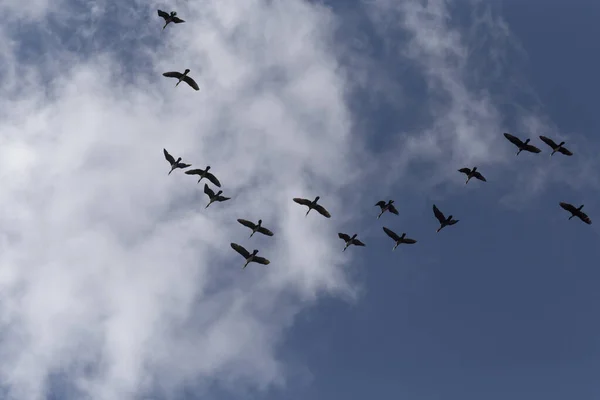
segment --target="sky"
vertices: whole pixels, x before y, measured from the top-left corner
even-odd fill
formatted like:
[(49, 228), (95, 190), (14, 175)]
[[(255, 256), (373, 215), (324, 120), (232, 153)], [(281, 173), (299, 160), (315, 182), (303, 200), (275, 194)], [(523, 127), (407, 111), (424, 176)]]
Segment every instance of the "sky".
[[(600, 90), (598, 45), (600, 4), (583, 0), (541, 2), (412, 0), (182, 0), (166, 3), (151, 1), (0, 0), (0, 10), (7, 17), (0, 28), (0, 397), (9, 400), (129, 400), (332, 399), (399, 398), (412, 400), (597, 399), (600, 394), (600, 324), (597, 317), (600, 247), (600, 118), (594, 108)], [(209, 206), (201, 184), (178, 169), (170, 175), (163, 148), (199, 169), (210, 165), (229, 201)], [(271, 260), (268, 266), (249, 264), (229, 247), (233, 241)], [(521, 153), (501, 135), (506, 131), (533, 142), (541, 154)], [(315, 198), (333, 214), (327, 219), (292, 202), (293, 197)], [(160, 74), (188, 68), (201, 89), (196, 91)], [(557, 206), (560, 201), (581, 205), (595, 223), (586, 225)], [(275, 236), (250, 235), (237, 219), (262, 220)], [(575, 156), (551, 155), (539, 134), (563, 141)], [(461, 221), (437, 233), (432, 204)], [(418, 241), (392, 251), (393, 241), (382, 232), (383, 225)], [(185, 23), (163, 29), (156, 9), (176, 10)], [(367, 246), (344, 249), (337, 232), (356, 233)], [(459, 168), (477, 166), (488, 180), (465, 183)], [(384, 214), (378, 221), (376, 201), (394, 199), (400, 215)]]

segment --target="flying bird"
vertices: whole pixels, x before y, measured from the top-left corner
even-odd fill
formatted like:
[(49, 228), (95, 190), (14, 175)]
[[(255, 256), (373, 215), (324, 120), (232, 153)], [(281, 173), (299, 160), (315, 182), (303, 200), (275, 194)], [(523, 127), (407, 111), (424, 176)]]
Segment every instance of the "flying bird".
[(173, 170), (179, 168), (183, 169), (191, 166), (191, 164), (186, 164), (181, 162), (182, 158), (180, 156), (176, 161), (172, 155), (170, 155), (166, 149), (163, 149), (164, 155), (166, 159), (170, 164), (171, 165), (171, 169), (168, 175), (170, 175)]
[(380, 218), (383, 213), (387, 211), (392, 213), (396, 215), (399, 215), (399, 213), (393, 204), (395, 200), (389, 200), (387, 204), (383, 200), (376, 203), (375, 206), (379, 206), (381, 209), (381, 211), (377, 218), (378, 219)]
[(303, 205), (308, 207), (308, 212), (304, 215), (307, 216), (309, 212), (313, 209), (317, 211), (319, 213), (327, 218), (331, 217), (330, 213), (322, 206), (318, 204), (317, 203), (320, 198), (318, 195), (314, 200), (315, 201), (311, 201), (307, 199), (301, 198), (292, 198), (294, 199), (292, 200), (298, 204)]
[(584, 206), (585, 205), (581, 205), (581, 206), (577, 208), (573, 205), (568, 203), (562, 202), (558, 204), (564, 209), (572, 214), (569, 218), (569, 220), (573, 218), (573, 217), (577, 217), (581, 220), (587, 224), (591, 224), (592, 222), (588, 215), (581, 211)]
[(250, 238), (257, 232), (268, 236), (272, 236), (275, 234), (268, 229), (262, 226), (262, 220), (258, 219), (258, 224), (254, 224), (253, 222), (243, 219), (237, 219), (238, 222), (243, 225), (251, 229), (252, 231)]
[(358, 234), (354, 234), (351, 238), (348, 234), (342, 233), (338, 233), (338, 237), (343, 240), (345, 241), (345, 246), (343, 250), (344, 252), (350, 245), (361, 246), (365, 247), (365, 244), (356, 238)]
[(206, 184), (205, 183), (204, 189), (204, 193), (208, 196), (210, 200), (208, 204), (207, 204), (205, 208), (207, 208), (214, 202), (221, 202), (231, 199), (228, 197), (221, 196), (222, 190), (220, 190), (215, 194), (213, 190), (209, 188), (210, 187)]
[(200, 177), (197, 183), (198, 183), (204, 178), (208, 179), (208, 180), (216, 186), (220, 188), (221, 184), (217, 178), (211, 173), (209, 171), (211, 167), (207, 166), (205, 170), (199, 169), (194, 169), (186, 171), (185, 170), (185, 174), (192, 175), (197, 175)]
[(453, 216), (451, 215), (446, 218), (442, 212), (437, 208), (435, 204), (433, 206), (433, 211), (435, 216), (438, 220), (440, 223), (440, 227), (438, 228), (436, 232), (438, 232), (446, 226), (453, 225), (460, 221), (452, 219)]
[(384, 232), (391, 238), (395, 241), (395, 245), (392, 250), (394, 251), (397, 247), (399, 245), (403, 243), (406, 244), (413, 244), (417, 242), (416, 240), (410, 238), (406, 238), (406, 233), (403, 233), (402, 236), (399, 236), (394, 232), (388, 228), (384, 227), (383, 228)]
[(255, 249), (252, 253), (249, 253), (244, 247), (240, 245), (235, 243), (230, 244), (234, 250), (245, 258), (246, 262), (242, 268), (245, 269), (247, 265), (251, 262), (260, 263), (258, 264), (266, 265), (271, 264), (269, 260), (265, 258), (257, 256), (258, 250)]
[(165, 25), (163, 26), (163, 30), (165, 29), (168, 24), (172, 22), (175, 23), (181, 23), (186, 22), (175, 15), (177, 15), (178, 14), (174, 11), (173, 11), (169, 14), (159, 9), (157, 10), (158, 16), (162, 17), (165, 21)]
[(539, 136), (541, 140), (553, 149), (551, 156), (555, 153), (558, 152), (568, 156), (572, 156), (574, 154), (562, 145), (566, 144), (564, 140), (558, 144), (557, 144), (551, 139), (545, 136)]
[(530, 140), (531, 139), (528, 139), (524, 142), (522, 141), (518, 138), (508, 133), (504, 133), (504, 136), (512, 143), (519, 148), (519, 151), (515, 155), (519, 155), (521, 151), (526, 151), (534, 153), (540, 153), (541, 151), (540, 149), (534, 146), (529, 144)]
[[(466, 184), (468, 183), (470, 179), (475, 178), (482, 181), (487, 182), (486, 178), (479, 172), (477, 171), (477, 167), (473, 167), (473, 169), (470, 169), (465, 167), (458, 170), (460, 172), (466, 175), (467, 179), (465, 183)], [(186, 172), (187, 173), (190, 171)]]
[(187, 75), (190, 71), (189, 69), (185, 69), (184, 73), (183, 74), (179, 72), (175, 71), (167, 72), (163, 73), (163, 76), (168, 77), (175, 78), (179, 80), (175, 86), (177, 86), (183, 81), (184, 81), (190, 86), (197, 91), (199, 90), (199, 86), (197, 84), (192, 78)]

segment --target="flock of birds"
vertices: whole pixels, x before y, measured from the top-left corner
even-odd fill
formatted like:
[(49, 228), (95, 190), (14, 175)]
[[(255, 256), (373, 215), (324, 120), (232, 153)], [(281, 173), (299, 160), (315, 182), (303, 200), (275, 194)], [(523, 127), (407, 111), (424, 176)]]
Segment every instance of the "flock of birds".
[[(260, 251), (255, 249), (252, 253), (237, 243), (230, 243), (231, 247), (245, 259), (244, 269), (251, 261), (263, 265), (271, 264), (269, 260), (256, 254)], [(303, 198), (293, 198), (294, 202), (307, 208), (306, 217), (312, 209), (328, 219), (332, 216), (325, 207), (317, 203), (321, 197), (317, 196), (313, 201)], [(523, 151), (534, 153), (541, 153), (540, 149), (530, 143), (530, 138), (523, 141), (510, 133), (504, 133), (505, 138), (518, 148), (517, 156)], [(212, 167), (208, 166), (204, 169), (195, 169), (184, 171), (188, 175), (198, 175), (198, 184), (202, 179), (206, 179), (220, 189), (221, 184), (214, 174), (209, 172)], [(571, 213), (569, 220), (575, 217), (590, 225), (592, 220), (582, 211), (583, 205), (576, 207), (570, 203), (560, 202), (560, 207)], [(176, 71), (166, 72), (162, 76), (178, 79), (177, 86), (183, 81), (195, 90), (199, 90), (198, 84), (188, 75), (190, 70), (187, 69), (182, 73)], [(273, 232), (262, 225), (262, 219), (256, 223), (243, 219), (238, 219), (238, 223), (252, 230), (250, 238), (257, 232), (267, 236), (274, 236)], [(567, 156), (573, 156), (572, 152), (565, 147), (565, 141), (558, 143), (545, 136), (538, 137), (552, 149), (551, 156), (558, 152)], [(414, 244), (418, 242), (414, 239), (406, 237), (406, 233), (399, 235), (387, 227), (383, 227), (383, 231), (393, 240), (395, 244), (392, 250), (396, 249), (400, 244)], [(456, 224), (459, 220), (453, 218), (453, 215), (445, 216), (434, 203), (433, 212), (440, 225), (436, 232), (440, 232), (444, 227)], [(181, 162), (181, 156), (176, 160), (167, 150), (163, 148), (164, 155), (171, 167), (168, 176), (176, 169), (186, 169), (192, 165)], [(231, 199), (222, 195), (223, 191), (214, 192), (206, 183), (203, 192), (208, 196), (209, 201), (205, 208), (209, 207), (213, 202), (223, 202)], [(466, 176), (466, 185), (473, 178), (486, 182), (488, 182), (475, 165), (472, 169), (465, 167), (458, 170)], [(338, 237), (345, 242), (344, 252), (349, 246), (366, 246), (363, 242), (358, 239), (356, 233), (351, 236), (345, 233), (338, 233)], [(399, 216), (393, 200), (386, 202), (382, 200), (374, 204), (382, 210), (377, 217), (378, 220), (386, 211)], [(157, 14), (165, 20), (164, 30), (171, 22), (176, 24), (186, 22), (177, 16), (176, 12), (167, 13), (159, 9)]]

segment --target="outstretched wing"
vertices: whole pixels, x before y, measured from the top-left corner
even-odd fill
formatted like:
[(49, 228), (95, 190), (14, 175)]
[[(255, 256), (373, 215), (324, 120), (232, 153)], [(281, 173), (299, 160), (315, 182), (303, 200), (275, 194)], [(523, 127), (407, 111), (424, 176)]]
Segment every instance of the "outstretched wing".
[(446, 220), (446, 219), (443, 213), (437, 208), (435, 204), (433, 206), (433, 211), (435, 216), (441, 224), (442, 223)]
[(354, 239), (352, 242), (353, 245), (358, 246), (364, 246), (362, 247), (367, 246), (364, 243), (357, 239)]
[(213, 198), (215, 194), (213, 190), (206, 184), (204, 186), (204, 193), (208, 195), (211, 199)]
[(583, 212), (584, 211), (579, 211), (576, 215), (584, 222), (588, 224), (590, 224), (592, 223), (591, 220), (588, 215)]
[(192, 175), (200, 175), (205, 172), (201, 169), (193, 169), (191, 170), (185, 171), (185, 174)]
[(396, 241), (400, 240), (400, 237), (394, 232), (386, 227), (383, 227), (384, 232), (391, 238), (395, 241)]
[(232, 198), (228, 197), (225, 197), (221, 195), (220, 195), (216, 197), (216, 201), (221, 202), (226, 201)]
[(170, 71), (172, 72), (167, 72), (163, 73), (163, 76), (168, 77), (180, 79), (183, 75), (182, 73), (175, 71)]
[(169, 14), (159, 9), (157, 11), (159, 17), (161, 17), (166, 20), (165, 21), (169, 18)]
[(558, 144), (551, 139), (545, 136), (539, 136), (540, 139), (554, 150), (558, 147)]
[(331, 216), (329, 212), (322, 206), (318, 204), (314, 206), (314, 209), (322, 215), (326, 217), (326, 218), (330, 218)]
[(449, 225), (453, 225), (457, 223), (458, 222), (460, 221), (458, 220), (453, 219), (449, 221), (448, 224)]
[(526, 151), (534, 153), (540, 153), (541, 151), (540, 149), (535, 146), (528, 144), (523, 147), (523, 149)]
[(252, 261), (263, 265), (267, 265), (271, 263), (270, 262), (268, 259), (261, 257), (255, 256)]
[(178, 162), (178, 167), (182, 169), (187, 168), (191, 166), (191, 164), (188, 164), (180, 162), (179, 164)]
[(469, 174), (471, 173), (471, 169), (464, 167), (466, 168), (462, 168), (457, 171), (468, 175)]
[(255, 229), (256, 225), (250, 221), (243, 219), (237, 219), (238, 222), (243, 225), (251, 229)]
[(380, 201), (376, 203), (375, 206), (378, 206), (382, 208), (386, 205), (386, 202), (384, 201)]
[(250, 257), (250, 253), (242, 246), (238, 244), (234, 243), (230, 243), (231, 247), (238, 253), (244, 257), (245, 259), (249, 259), (247, 258)]
[(169, 154), (167, 150), (165, 149), (163, 149), (164, 155), (166, 159), (171, 165), (175, 163), (175, 160), (173, 156)]
[(346, 242), (348, 242), (350, 240), (350, 236), (344, 233), (338, 233), (338, 237)]
[(221, 183), (219, 181), (213, 174), (209, 172), (209, 173), (206, 174), (206, 178), (217, 187), (221, 187)]
[(574, 214), (577, 210), (575, 206), (569, 203), (564, 202), (560, 202), (559, 205), (564, 209)]
[(509, 140), (510, 142), (519, 147), (520, 147), (524, 144), (523, 143), (521, 140), (514, 136), (508, 133), (504, 133), (505, 138)]
[(572, 152), (567, 149), (563, 147), (562, 147), (557, 150), (557, 151), (563, 154), (568, 156), (572, 156), (573, 154)]
[(312, 202), (310, 200), (301, 198), (293, 198), (293, 201), (301, 205), (310, 206)]
[(257, 231), (263, 234), (268, 236), (272, 236), (274, 235), (273, 232), (266, 228), (261, 226)]
[(186, 22), (178, 17), (173, 17), (172, 20), (172, 22), (177, 23), (181, 23)]
[(199, 90), (199, 88), (197, 84), (191, 77), (187, 76), (186, 75), (183, 79), (187, 84), (197, 91)]
[(486, 178), (480, 173), (477, 170), (473, 175), (475, 178), (485, 182), (487, 182)]
[(394, 205), (390, 205), (388, 208), (388, 211), (396, 215), (399, 215), (399, 213), (397, 209), (396, 209)]
[(415, 244), (417, 241), (413, 239), (409, 238), (404, 238), (403, 241), (403, 243), (408, 244)]

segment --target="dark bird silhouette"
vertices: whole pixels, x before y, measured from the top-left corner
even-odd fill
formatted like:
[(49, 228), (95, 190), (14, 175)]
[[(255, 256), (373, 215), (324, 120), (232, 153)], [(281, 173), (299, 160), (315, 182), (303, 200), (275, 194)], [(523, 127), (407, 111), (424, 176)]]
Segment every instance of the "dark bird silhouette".
[(221, 202), (231, 199), (228, 197), (221, 196), (222, 190), (220, 190), (215, 194), (213, 190), (209, 188), (210, 187), (206, 184), (205, 183), (204, 189), (204, 193), (208, 196), (210, 200), (208, 204), (207, 204), (205, 208), (207, 208), (214, 202)]
[(186, 171), (185, 170), (185, 174), (192, 175), (197, 175), (200, 177), (197, 183), (198, 183), (204, 178), (208, 179), (213, 184), (218, 187), (221, 187), (221, 183), (219, 181), (212, 173), (208, 172), (209, 171), (211, 167), (207, 166), (205, 170), (199, 169), (194, 169)]
[(169, 23), (181, 23), (186, 22), (175, 15), (177, 15), (178, 14), (174, 11), (173, 11), (169, 14), (159, 9), (157, 10), (158, 16), (162, 17), (165, 21), (165, 25), (163, 27), (163, 31)]
[(534, 146), (529, 144), (530, 140), (531, 139), (528, 139), (524, 142), (522, 141), (518, 138), (508, 133), (504, 133), (504, 136), (512, 143), (519, 148), (519, 151), (515, 155), (519, 155), (521, 151), (526, 151), (534, 153), (540, 153), (541, 151), (540, 149)]
[(577, 217), (581, 220), (587, 224), (591, 224), (592, 222), (588, 215), (581, 211), (584, 206), (585, 205), (581, 205), (581, 206), (577, 208), (573, 205), (568, 203), (562, 202), (558, 204), (564, 209), (572, 214), (569, 218), (569, 220), (573, 218), (573, 217)]
[(378, 219), (380, 218), (383, 213), (387, 211), (396, 215), (399, 215), (399, 213), (393, 204), (395, 200), (389, 200), (387, 204), (383, 200), (376, 203), (375, 206), (379, 206), (381, 209), (381, 211), (377, 218)]
[(243, 219), (237, 219), (238, 222), (243, 225), (251, 229), (252, 231), (250, 238), (257, 232), (268, 236), (272, 236), (275, 234), (268, 229), (262, 226), (262, 220), (258, 219), (258, 224), (254, 224), (253, 222)]
[(343, 240), (345, 241), (345, 246), (343, 250), (344, 252), (350, 245), (361, 246), (365, 247), (365, 244), (356, 238), (358, 234), (354, 234), (351, 238), (348, 234), (342, 233), (338, 233), (338, 237)]
[(171, 169), (168, 175), (170, 175), (173, 170), (179, 168), (183, 169), (191, 166), (191, 164), (186, 164), (181, 162), (182, 158), (180, 156), (176, 161), (172, 155), (170, 155), (166, 149), (163, 149), (164, 155), (166, 159), (170, 164), (171, 165)]
[(318, 195), (314, 200), (315, 201), (311, 201), (307, 199), (301, 198), (292, 198), (294, 199), (292, 200), (298, 204), (303, 205), (308, 207), (308, 210), (305, 216), (307, 216), (309, 212), (313, 209), (317, 211), (319, 213), (327, 218), (331, 217), (330, 213), (322, 206), (318, 204), (317, 203), (320, 198)]
[(179, 72), (175, 71), (167, 72), (163, 73), (163, 76), (168, 77), (175, 78), (179, 80), (175, 86), (177, 86), (183, 81), (184, 81), (191, 87), (198, 92), (199, 88), (199, 87), (195, 81), (190, 77), (189, 78), (188, 74), (190, 71), (189, 69), (186, 69), (183, 74)]
[(246, 262), (242, 268), (245, 269), (247, 265), (251, 262), (260, 263), (258, 264), (266, 265), (271, 264), (269, 260), (265, 258), (257, 256), (258, 250), (255, 249), (252, 253), (249, 253), (244, 247), (240, 245), (235, 243), (230, 244), (234, 250), (245, 258)]
[(446, 218), (442, 212), (437, 208), (435, 204), (433, 206), (433, 211), (435, 216), (438, 220), (440, 222), (440, 226), (437, 230), (436, 232), (438, 232), (446, 226), (453, 225), (460, 221), (458, 220), (454, 220), (452, 215), (451, 215)]
[(386, 227), (383, 227), (384, 232), (391, 238), (395, 241), (395, 245), (392, 250), (394, 251), (397, 247), (399, 245), (403, 243), (406, 244), (413, 244), (417, 242), (416, 240), (410, 238), (406, 238), (406, 233), (403, 233), (402, 236), (398, 236), (395, 232)]
[[(487, 182), (486, 178), (479, 172), (477, 171), (477, 167), (473, 167), (473, 169), (470, 169), (465, 167), (458, 170), (460, 172), (466, 175), (467, 179), (465, 183), (466, 184), (468, 183), (470, 179), (475, 178), (482, 181)], [(189, 173), (189, 170), (188, 172), (185, 173)]]
[(553, 149), (551, 156), (555, 153), (558, 152), (568, 156), (572, 156), (574, 154), (562, 145), (566, 144), (564, 140), (558, 144), (557, 144), (551, 139), (547, 137), (543, 136), (539, 136), (541, 140)]

